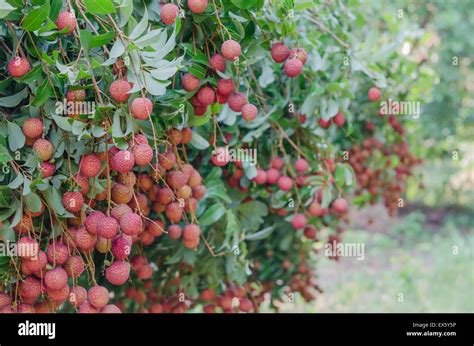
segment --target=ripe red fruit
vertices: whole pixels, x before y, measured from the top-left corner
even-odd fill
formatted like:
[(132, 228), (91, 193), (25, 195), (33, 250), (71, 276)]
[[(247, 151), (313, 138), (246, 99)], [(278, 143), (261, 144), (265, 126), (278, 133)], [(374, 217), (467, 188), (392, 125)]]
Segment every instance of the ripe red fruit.
[(70, 256), (68, 260), (64, 266), (64, 268), (68, 276), (74, 278), (78, 278), (85, 270), (85, 265), (83, 260), (81, 256)]
[(279, 157), (273, 157), (270, 162), (271, 167), (276, 169), (279, 170), (283, 167), (284, 163), (283, 159)]
[(42, 290), (41, 283), (40, 281), (32, 276), (30, 276), (21, 281), (19, 287), (19, 294), (25, 301), (33, 303), (40, 295)]
[(109, 92), (113, 100), (118, 103), (126, 102), (130, 96), (129, 92), (132, 88), (129, 82), (126, 81), (122, 79), (119, 79), (112, 82), (109, 88)]
[(129, 212), (132, 212), (132, 209), (126, 204), (120, 204), (111, 209), (111, 216), (115, 218), (119, 222), (122, 217), (122, 216)]
[(172, 202), (166, 206), (166, 210), (165, 211), (166, 215), (171, 222), (176, 223), (180, 221), (182, 219), (183, 211), (182, 207), (176, 202)]
[(142, 220), (140, 216), (139, 215), (132, 212), (129, 212), (122, 216), (120, 220), (120, 227), (123, 232), (128, 235), (133, 235), (131, 236), (138, 234), (142, 228)]
[(318, 124), (324, 129), (326, 129), (330, 127), (331, 123), (329, 120), (327, 121), (321, 118), (318, 119)]
[(191, 187), (194, 187), (200, 185), (202, 182), (202, 178), (200, 174), (197, 170), (193, 169), (190, 174), (187, 184)]
[(199, 87), (200, 79), (199, 79), (192, 74), (190, 73), (186, 73), (181, 77), (181, 81), (184, 89), (189, 92), (193, 91)]
[(381, 95), (381, 93), (379, 89), (375, 87), (371, 87), (368, 92), (368, 97), (369, 101), (374, 102), (378, 101), (380, 99)]
[(284, 191), (288, 191), (291, 190), (293, 184), (291, 178), (287, 176), (281, 176), (278, 180), (277, 184), (280, 190)]
[(164, 230), (164, 223), (160, 220), (150, 220), (146, 227), (146, 231), (154, 237), (158, 237), (162, 235)]
[(8, 64), (7, 68), (10, 75), (14, 78), (19, 78), (23, 76), (28, 73), (31, 69), (31, 67), (27, 59), (26, 58), (18, 57), (14, 57)]
[(47, 258), (50, 264), (55, 265), (61, 265), (67, 262), (67, 261), (69, 257), (69, 251), (68, 247), (64, 244), (57, 242), (55, 242), (48, 245), (46, 253), (47, 254)]
[(48, 140), (40, 138), (35, 141), (33, 146), (33, 150), (37, 153), (38, 157), (43, 161), (47, 161), (50, 160), (53, 154), (53, 148), (52, 144)]
[(333, 210), (337, 213), (342, 214), (346, 213), (348, 210), (348, 203), (346, 199), (342, 198), (337, 198), (337, 199), (333, 201), (332, 206)]
[(204, 106), (207, 106), (215, 102), (215, 92), (211, 87), (205, 86), (198, 91), (197, 96), (198, 101)]
[(308, 209), (308, 213), (313, 216), (318, 216), (316, 217), (324, 216), (325, 212), (325, 211), (321, 206), (320, 204), (316, 202), (312, 202), (309, 206)]
[(131, 249), (131, 243), (127, 238), (120, 236), (113, 240), (112, 247), (112, 253), (115, 258), (119, 260), (122, 260), (128, 257), (130, 253)]
[(284, 65), (284, 71), (287, 76), (291, 78), (293, 78), (297, 76), (301, 73), (303, 65), (302, 61), (296, 58), (294, 58), (286, 61)]
[(262, 169), (257, 169), (257, 176), (254, 178), (253, 179), (257, 185), (261, 185), (265, 184), (267, 180), (267, 176), (266, 172)]
[(228, 102), (229, 106), (233, 111), (237, 112), (241, 112), (243, 106), (248, 103), (248, 100), (245, 94), (238, 92), (234, 92), (229, 95)]
[(219, 79), (217, 82), (217, 92), (222, 96), (227, 96), (231, 94), (234, 89), (234, 83), (232, 79)]
[(221, 52), (225, 59), (233, 61), (234, 60), (241, 55), (241, 47), (239, 43), (231, 39), (224, 41), (221, 47)]
[(96, 155), (92, 154), (88, 154), (88, 155), (83, 156), (81, 160), (79, 165), (80, 167), (80, 174), (85, 177), (90, 178), (96, 177), (100, 172), (102, 166), (102, 162), (101, 161)]
[(71, 90), (67, 91), (66, 96), (66, 100), (69, 101), (84, 101), (86, 97), (86, 91), (83, 89), (80, 89), (76, 90)]
[(124, 204), (128, 203), (132, 200), (133, 196), (133, 189), (131, 186), (127, 186), (119, 183), (115, 183), (112, 187), (111, 196), (113, 201), (118, 204)]
[(111, 163), (111, 168), (115, 170), (120, 173), (126, 173), (132, 169), (135, 163), (135, 159), (133, 154), (130, 151), (126, 150), (122, 150), (118, 152), (110, 159)]
[(99, 312), (102, 313), (109, 313), (107, 314), (114, 313), (122, 313), (122, 312), (119, 307), (113, 304), (108, 304)]
[(75, 183), (80, 187), (80, 191), (83, 196), (85, 196), (88, 194), (90, 187), (89, 181), (88, 178), (76, 173), (73, 177)]
[(239, 304), (239, 310), (242, 312), (248, 312), (253, 308), (253, 304), (251, 300), (247, 298), (241, 298)]
[(147, 144), (140, 144), (138, 145), (134, 145), (132, 149), (133, 157), (134, 155), (135, 162), (138, 166), (142, 167), (146, 166), (152, 161), (153, 157), (153, 149)]
[(169, 188), (165, 187), (161, 188), (157, 191), (156, 199), (158, 202), (159, 203), (163, 205), (166, 205), (172, 202), (173, 198), (173, 193)]
[(179, 12), (179, 10), (178, 6), (172, 3), (168, 3), (163, 5), (160, 9), (160, 17), (164, 24), (169, 25), (173, 24), (174, 23)]
[(198, 226), (194, 224), (189, 224), (185, 226), (183, 230), (183, 239), (185, 240), (192, 241), (198, 239), (199, 239), (200, 234), (201, 232), (199, 226)]
[(26, 268), (31, 272), (36, 273), (41, 272), (46, 266), (48, 262), (46, 253), (42, 251), (39, 251), (37, 256), (35, 257), (37, 258), (28, 258), (30, 259), (24, 258), (23, 260), (23, 264), (24, 262)]
[(87, 295), (89, 303), (94, 307), (99, 309), (107, 305), (107, 304), (109, 300), (109, 293), (107, 289), (105, 287), (101, 286), (95, 286), (91, 288), (90, 288)]
[(339, 127), (342, 127), (345, 123), (346, 120), (344, 116), (341, 112), (338, 112), (334, 118), (332, 119), (335, 124)]
[(58, 31), (61, 31), (67, 28), (69, 29), (64, 34), (68, 34), (72, 32), (75, 28), (77, 24), (76, 18), (74, 13), (72, 12), (64, 11), (59, 14), (55, 22), (56, 25), (58, 29)]
[(65, 285), (67, 286), (64, 287), (60, 290), (56, 290), (46, 289), (49, 299), (53, 302), (59, 305), (63, 303), (69, 296), (70, 290), (69, 286)]
[(75, 286), (71, 288), (69, 296), (69, 300), (68, 300), (71, 305), (75, 307), (78, 307), (86, 301), (87, 297), (87, 292), (85, 288), (81, 286)]
[(243, 119), (246, 121), (252, 121), (256, 118), (257, 114), (258, 111), (256, 106), (248, 103), (243, 106), (241, 110)]
[(304, 159), (299, 159), (295, 161), (295, 167), (297, 171), (301, 174), (307, 171), (308, 169), (308, 162)]
[(90, 233), (84, 228), (86, 227), (79, 227), (73, 234), (73, 239), (76, 245), (81, 249), (85, 251), (88, 251), (93, 249), (96, 243), (96, 235)]
[(178, 225), (170, 225), (167, 230), (168, 232), (169, 237), (174, 240), (178, 240), (181, 236), (182, 234), (182, 230), (180, 226)]
[(318, 239), (317, 238), (317, 229), (312, 225), (307, 225), (304, 230), (304, 236), (309, 239), (314, 240)]
[(211, 162), (216, 166), (221, 167), (226, 166), (229, 161), (229, 157), (227, 148), (223, 147), (220, 147), (216, 148), (215, 152), (211, 158)]
[(67, 284), (68, 278), (66, 271), (63, 268), (57, 267), (50, 270), (45, 274), (44, 281), (46, 288), (51, 290), (56, 291), (63, 289)]
[(172, 188), (176, 190), (180, 189), (182, 187), (186, 184), (187, 181), (186, 176), (183, 172), (179, 171), (172, 171), (167, 174), (167, 184)]
[(159, 155), (159, 160), (158, 158), (159, 164), (159, 165), (163, 167), (165, 170), (169, 170), (173, 168), (176, 163), (176, 157), (172, 151), (168, 151), (164, 153)]
[(276, 183), (277, 183), (278, 180), (280, 176), (280, 174), (278, 170), (274, 168), (271, 168), (266, 171), (267, 177), (267, 183), (272, 185)]
[(116, 285), (122, 285), (128, 280), (130, 272), (130, 265), (128, 262), (122, 261), (115, 261), (107, 268), (106, 273), (106, 278), (111, 284)]
[(28, 118), (24, 123), (22, 129), (23, 132), (26, 137), (31, 138), (35, 138), (40, 137), (43, 133), (43, 122), (38, 118)]
[(224, 57), (220, 54), (214, 54), (210, 59), (209, 63), (211, 68), (214, 72), (217, 71), (224, 72), (226, 68), (226, 62)]
[(273, 44), (271, 49), (271, 53), (272, 57), (275, 62), (280, 63), (286, 60), (288, 57), (290, 53), (289, 48), (285, 45), (279, 42), (278, 42), (274, 44)]
[(89, 233), (94, 234), (98, 234), (98, 232), (97, 227), (100, 219), (106, 216), (100, 211), (92, 211), (86, 218), (84, 223), (85, 227)]
[(112, 217), (104, 216), (99, 219), (97, 223), (97, 227), (98, 235), (106, 239), (110, 239), (114, 238), (117, 234), (119, 230), (119, 225), (116, 219)]
[(304, 214), (295, 214), (291, 221), (293, 228), (297, 229), (301, 229), (305, 227), (307, 224), (307, 220)]
[(97, 309), (94, 308), (88, 301), (84, 301), (79, 307), (78, 313), (98, 313)]
[[(198, 200), (202, 199), (206, 196), (207, 190), (205, 186), (203, 185), (199, 185), (192, 188), (192, 196)], [(189, 189), (189, 186), (186, 185), (182, 188), (188, 187)]]
[(42, 162), (40, 165), (39, 170), (44, 178), (47, 178), (53, 176), (55, 172), (56, 168), (57, 167), (53, 164), (49, 162)]
[(79, 192), (66, 192), (63, 197), (62, 200), (65, 209), (73, 213), (75, 213), (80, 211), (84, 203), (84, 199), (81, 193)]
[(130, 106), (130, 111), (132, 116), (137, 119), (140, 120), (147, 120), (152, 112), (153, 108), (153, 104), (151, 100), (145, 97), (140, 97), (133, 100)]
[(306, 51), (302, 48), (295, 48), (291, 50), (290, 53), (291, 58), (295, 58), (299, 59), (304, 65), (306, 63), (308, 55)]
[(181, 133), (182, 133), (182, 144), (186, 144), (190, 142), (192, 138), (192, 132), (191, 128), (184, 128)]
[(199, 14), (203, 13), (206, 9), (208, 5), (208, 0), (188, 0), (187, 3), (189, 8), (192, 13)]

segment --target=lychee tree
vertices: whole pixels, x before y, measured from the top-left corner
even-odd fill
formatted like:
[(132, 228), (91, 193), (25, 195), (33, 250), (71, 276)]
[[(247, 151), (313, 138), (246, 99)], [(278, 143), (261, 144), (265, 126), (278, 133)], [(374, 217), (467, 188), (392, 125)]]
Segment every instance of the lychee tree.
[[(1, 80), (0, 85), (1, 239), (36, 246), (40, 252), (0, 259), (0, 312), (42, 312), (46, 311), (113, 312), (258, 311), (267, 297), (272, 307), (287, 294), (297, 292), (310, 302), (320, 290), (314, 275), (318, 244), (340, 242), (349, 207), (376, 201), (380, 195), (392, 212), (401, 196), (406, 178), (418, 160), (409, 154), (402, 125), (393, 115), (378, 116), (378, 101), (409, 92), (392, 86), (394, 80), (384, 64), (395, 61), (401, 68), (416, 69), (417, 65), (396, 55), (396, 46), (385, 44), (385, 55), (367, 58), (371, 51), (360, 46), (364, 33), (363, 12), (357, 5), (321, 4), (309, 0), (276, 2), (260, 0), (193, 0), (175, 3), (125, 0), (41, 1), (25, 4), (14, 0), (0, 1)], [(332, 230), (328, 240), (319, 237), (322, 228)], [(402, 35), (392, 28), (388, 36)], [(372, 39), (374, 46), (384, 40)]]

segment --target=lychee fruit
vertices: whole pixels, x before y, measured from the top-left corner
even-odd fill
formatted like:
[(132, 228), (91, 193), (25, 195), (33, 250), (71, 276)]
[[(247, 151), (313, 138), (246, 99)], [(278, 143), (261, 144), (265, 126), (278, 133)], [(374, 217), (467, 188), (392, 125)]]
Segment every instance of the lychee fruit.
[(124, 214), (120, 220), (120, 227), (123, 232), (128, 235), (132, 235), (132, 236), (137, 234), (141, 231), (142, 227), (142, 220), (140, 216), (139, 215), (132, 212), (131, 212)]
[(208, 86), (203, 86), (205, 87), (201, 87), (197, 94), (197, 98), (198, 100), (202, 105), (203, 106), (207, 106), (215, 102), (215, 92), (212, 88)]
[(85, 270), (85, 265), (83, 260), (81, 256), (76, 255), (74, 256), (70, 256), (65, 265), (64, 264), (64, 268), (68, 276), (72, 278), (78, 278)]
[(106, 216), (102, 216), (98, 221), (97, 226), (98, 235), (106, 239), (110, 239), (114, 238), (117, 234), (119, 230), (119, 224), (115, 218)]
[(131, 186), (127, 186), (123, 184), (117, 183), (115, 183), (112, 187), (111, 196), (113, 201), (118, 204), (126, 204), (130, 202), (132, 200), (133, 196), (133, 189)]
[(136, 164), (141, 167), (147, 166), (152, 160), (153, 158), (153, 149), (147, 144), (139, 144), (133, 146), (132, 151), (135, 161)]
[(43, 178), (47, 178), (53, 176), (55, 172), (56, 168), (57, 167), (53, 164), (49, 162), (42, 162), (39, 167), (39, 171), (40, 171), (43, 177)]
[(129, 93), (132, 88), (130, 84), (130, 83), (125, 80), (121, 79), (119, 79), (112, 82), (109, 88), (109, 92), (113, 100), (118, 103), (122, 103), (127, 101), (130, 96), (130, 93)]
[(29, 138), (35, 138), (40, 137), (43, 133), (43, 122), (38, 118), (28, 118), (24, 123), (22, 127), (22, 130), (25, 136)]
[(262, 169), (257, 169), (257, 176), (254, 178), (253, 179), (257, 185), (261, 185), (265, 184), (267, 180), (267, 176), (266, 172)]
[(291, 58), (295, 58), (299, 59), (304, 65), (306, 63), (308, 55), (304, 48), (295, 48), (291, 50), (290, 53)]
[(158, 237), (162, 235), (164, 231), (164, 223), (160, 220), (152, 220), (147, 224), (146, 229), (146, 231), (154, 237)]
[(99, 220), (103, 217), (105, 217), (105, 214), (100, 211), (92, 211), (86, 218), (84, 223), (85, 227), (89, 233), (94, 234), (98, 234), (97, 225), (98, 227)]
[(122, 285), (128, 280), (130, 272), (130, 265), (128, 262), (122, 261), (114, 261), (106, 270), (106, 278), (111, 284), (116, 285)]
[(227, 96), (231, 94), (234, 89), (234, 83), (232, 79), (219, 79), (217, 82), (217, 92), (221, 95), (223, 96)]
[(173, 193), (169, 188), (165, 187), (164, 188), (160, 188), (157, 192), (157, 201), (161, 204), (166, 205), (172, 202), (173, 198)]
[(284, 163), (283, 159), (280, 157), (273, 157), (270, 162), (271, 167), (276, 169), (279, 170), (283, 167)]
[(333, 201), (332, 206), (333, 210), (337, 213), (342, 214), (346, 213), (348, 210), (348, 203), (346, 199), (340, 197)]
[(200, 80), (191, 73), (186, 73), (181, 77), (181, 81), (184, 89), (189, 92), (196, 90), (199, 86)]
[(94, 307), (98, 309), (102, 308), (107, 305), (107, 304), (109, 300), (109, 292), (105, 287), (101, 286), (95, 286), (91, 288), (90, 288), (87, 295), (87, 298), (90, 304)]
[(311, 225), (307, 225), (304, 230), (304, 236), (308, 239), (312, 240), (316, 240), (317, 238), (317, 230), (315, 226)]
[(43, 161), (49, 161), (51, 158), (53, 154), (53, 145), (49, 141), (45, 139), (39, 138), (34, 142), (33, 149), (37, 154), (39, 158)]
[(202, 182), (202, 178), (199, 172), (195, 169), (193, 169), (190, 174), (189, 178), (187, 182), (188, 185), (193, 188), (194, 187), (200, 185)]
[(182, 232), (182, 228), (178, 225), (170, 225), (167, 230), (168, 232), (169, 237), (174, 240), (177, 240), (181, 238)]
[(24, 263), (27, 269), (34, 273), (40, 272), (42, 270), (46, 267), (47, 263), (48, 262), (46, 253), (40, 250), (35, 258), (24, 259), (23, 263)]
[(227, 148), (223, 147), (217, 147), (215, 151), (211, 158), (211, 162), (216, 166), (221, 167), (226, 166), (229, 161), (229, 156)]
[(84, 101), (86, 97), (86, 91), (83, 89), (78, 89), (76, 90), (68, 90), (66, 94), (66, 100), (69, 101), (75, 102), (78, 101)]
[(119, 260), (122, 260), (128, 257), (130, 253), (131, 249), (131, 243), (127, 238), (120, 236), (113, 240), (112, 247), (112, 253), (115, 258)]
[(233, 61), (234, 60), (241, 55), (241, 47), (239, 43), (231, 39), (224, 41), (221, 47), (221, 52), (225, 59)]
[(278, 180), (277, 184), (280, 190), (284, 191), (288, 191), (291, 190), (293, 184), (291, 178), (287, 176), (281, 176)]
[(241, 112), (243, 106), (248, 103), (248, 100), (245, 94), (238, 92), (234, 92), (229, 95), (228, 102), (229, 106), (233, 111), (237, 112)]
[(327, 121), (321, 118), (318, 119), (318, 124), (324, 129), (326, 129), (330, 127), (331, 123), (329, 120)]
[(272, 57), (275, 62), (280, 63), (286, 60), (288, 57), (290, 53), (289, 48), (285, 45), (279, 42), (278, 42), (274, 44), (273, 44), (271, 49), (271, 53)]
[(172, 202), (166, 206), (166, 208), (165, 212), (167, 217), (171, 222), (176, 223), (180, 221), (182, 219), (183, 211), (182, 207), (176, 202)]
[(183, 239), (188, 240), (192, 240), (199, 239), (200, 234), (201, 232), (199, 226), (198, 226), (194, 224), (189, 224), (185, 226), (183, 230)]
[(293, 228), (297, 229), (301, 229), (305, 227), (307, 224), (307, 220), (304, 214), (295, 214), (291, 221)]
[(44, 282), (47, 288), (51, 290), (56, 291), (63, 289), (67, 284), (68, 279), (68, 275), (64, 269), (60, 267), (57, 267), (50, 270), (45, 274), (44, 278)]
[(130, 106), (130, 111), (132, 116), (137, 119), (140, 120), (147, 120), (152, 112), (153, 108), (153, 104), (151, 100), (145, 97), (138, 97), (140, 98), (135, 98), (132, 102)]
[[(207, 190), (205, 186), (203, 185), (199, 185), (192, 188), (192, 196), (198, 200), (203, 199), (206, 195)], [(188, 187), (190, 187), (186, 185), (182, 188)], [(186, 197), (189, 198), (190, 196)]]
[(109, 313), (107, 314), (114, 313), (122, 313), (122, 312), (119, 307), (113, 304), (109, 304), (107, 305), (101, 309), (100, 313)]
[(256, 106), (248, 103), (243, 106), (241, 110), (242, 114), (242, 118), (246, 121), (252, 121), (256, 118), (257, 114), (258, 111)]
[(59, 14), (55, 22), (56, 25), (58, 29), (58, 31), (61, 31), (67, 28), (69, 29), (64, 34), (68, 34), (72, 32), (75, 28), (77, 24), (76, 18), (74, 12), (62, 11), (64, 12), (59, 13)]
[(266, 171), (267, 177), (267, 184), (272, 184), (270, 185), (276, 184), (280, 176), (280, 174), (278, 170), (274, 168), (270, 168)]
[(308, 169), (308, 163), (305, 159), (299, 158), (301, 159), (296, 160), (294, 165), (296, 170), (301, 174), (307, 171)]
[(370, 102), (375, 102), (379, 100), (381, 96), (381, 93), (379, 89), (375, 87), (371, 87), (368, 92), (368, 98)]
[(95, 309), (87, 300), (83, 302), (79, 307), (78, 313), (98, 313), (97, 309)]
[(302, 61), (296, 58), (294, 58), (286, 61), (284, 65), (284, 71), (287, 76), (291, 78), (293, 78), (297, 76), (301, 73), (303, 65)]
[(87, 300), (87, 292), (85, 288), (81, 286), (75, 286), (71, 288), (68, 301), (71, 305), (75, 307), (78, 307)]
[(160, 9), (160, 17), (164, 24), (169, 25), (173, 24), (174, 23), (179, 12), (179, 10), (178, 6), (172, 3), (168, 3), (163, 5)]
[(163, 167), (165, 170), (169, 170), (173, 168), (173, 167), (176, 163), (176, 157), (172, 151), (168, 151), (164, 153), (159, 155), (158, 162), (159, 160), (159, 165)]
[(188, 0), (187, 3), (189, 8), (192, 13), (199, 14), (203, 13), (206, 9), (208, 5), (208, 0)]
[(224, 72), (226, 68), (226, 62), (224, 57), (220, 54), (214, 54), (210, 59), (209, 63), (213, 71), (217, 71)]
[(7, 66), (8, 71), (13, 78), (19, 78), (23, 76), (28, 73), (31, 69), (31, 66), (26, 58), (20, 57), (14, 57), (8, 64), (8, 68)]
[(345, 124), (346, 120), (344, 116), (341, 112), (338, 112), (334, 118), (332, 119), (335, 124), (339, 127), (341, 127)]
[(119, 222), (122, 217), (122, 216), (130, 212), (132, 212), (132, 209), (126, 204), (119, 204), (111, 209), (111, 216), (115, 218)]
[(248, 298), (241, 298), (239, 302), (239, 310), (242, 312), (248, 312), (253, 308), (253, 304), (251, 300)]
[(62, 288), (63, 289), (57, 290), (52, 290), (47, 288), (46, 291), (50, 300), (59, 305), (61, 304), (68, 299), (70, 292), (70, 287), (67, 285)]
[(46, 252), (49, 263), (53, 265), (61, 265), (67, 262), (67, 261), (69, 257), (69, 251), (68, 247), (64, 244), (57, 242), (55, 242), (48, 245)]
[(62, 201), (65, 208), (68, 211), (75, 213), (80, 211), (84, 203), (84, 199), (81, 193), (79, 192), (66, 192), (63, 197)]
[(31, 303), (35, 303), (34, 302), (40, 295), (42, 290), (41, 283), (40, 281), (32, 276), (30, 276), (21, 281), (19, 287), (19, 295), (25, 300)]
[(93, 178), (100, 174), (102, 164), (101, 160), (95, 155), (93, 154), (89, 154), (84, 156), (83, 156), (81, 160), (79, 165), (80, 173), (83, 176), (89, 178)]
[(78, 248), (79, 248), (84, 251), (88, 251), (93, 249), (95, 245), (96, 241), (96, 235), (90, 233), (84, 228), (86, 227), (79, 227), (73, 234), (73, 239)]
[(167, 184), (172, 188), (176, 190), (180, 189), (182, 187), (186, 184), (187, 181), (185, 173), (182, 172), (178, 170), (174, 171), (172, 171), (167, 174)]
[(182, 135), (182, 139), (181, 143), (184, 144), (185, 144), (189, 143), (192, 139), (192, 132), (191, 128), (184, 128), (181, 133)]
[(135, 159), (133, 153), (127, 150), (121, 150), (115, 154), (110, 160), (110, 167), (120, 173), (126, 173), (132, 169), (135, 163)]

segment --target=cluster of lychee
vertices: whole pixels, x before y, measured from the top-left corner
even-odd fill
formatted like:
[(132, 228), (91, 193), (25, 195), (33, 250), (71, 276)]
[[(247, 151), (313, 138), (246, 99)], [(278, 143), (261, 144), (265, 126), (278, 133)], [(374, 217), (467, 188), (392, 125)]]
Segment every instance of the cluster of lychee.
[(278, 63), (284, 63), (283, 68), (284, 73), (291, 78), (295, 78), (302, 72), (303, 66), (307, 61), (308, 55), (304, 48), (297, 47), (290, 50), (288, 46), (280, 42), (277, 42), (272, 45), (271, 50), (271, 55), (274, 61)]
[[(167, 3), (165, 4), (160, 2), (160, 18), (165, 25), (170, 25), (174, 24), (179, 13), (180, 9), (176, 4), (172, 3)], [(208, 0), (188, 0), (187, 3), (189, 10), (194, 14), (202, 14), (207, 9), (208, 5)]]

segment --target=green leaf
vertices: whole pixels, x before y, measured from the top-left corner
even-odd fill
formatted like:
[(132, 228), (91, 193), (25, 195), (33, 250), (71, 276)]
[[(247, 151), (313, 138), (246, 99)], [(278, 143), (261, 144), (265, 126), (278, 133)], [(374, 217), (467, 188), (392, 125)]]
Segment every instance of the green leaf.
[(28, 208), (31, 212), (35, 213), (41, 211), (42, 204), (41, 200), (37, 194), (32, 192), (25, 197)]
[(91, 41), (90, 43), (90, 47), (93, 48), (99, 47), (107, 44), (111, 41), (114, 36), (114, 34), (113, 32), (109, 32), (104, 34), (93, 36)]
[(8, 150), (5, 146), (0, 144), (0, 163), (3, 163), (11, 161), (13, 159), (10, 154)]
[(264, 239), (268, 237), (273, 231), (274, 230), (274, 226), (269, 226), (257, 232), (250, 234), (246, 234), (245, 236), (245, 240), (249, 240), (251, 241)]
[(104, 15), (113, 13), (117, 12), (111, 0), (84, 0), (84, 5), (90, 14), (99, 14)]
[(19, 125), (13, 122), (8, 122), (8, 141), (10, 150), (14, 152), (15, 151), (23, 147), (25, 143), (25, 137)]
[(209, 147), (209, 142), (200, 135), (195, 131), (194, 130), (193, 135), (191, 140), (189, 143), (190, 145), (199, 150), (203, 150)]
[(231, 0), (232, 3), (240, 9), (245, 9), (247, 10), (253, 7), (256, 7), (258, 3), (258, 0)]
[(205, 68), (199, 65), (195, 64), (192, 65), (188, 67), (188, 71), (196, 77), (200, 79), (204, 79), (206, 77), (207, 71)]
[(45, 79), (41, 85), (37, 88), (35, 97), (34, 98), (31, 104), (34, 106), (40, 106), (44, 104), (52, 94), (52, 88), (50, 83), (48, 79)]
[(66, 131), (71, 132), (72, 130), (72, 125), (68, 120), (70, 119), (67, 117), (63, 117), (53, 114), (52, 115), (52, 116), (56, 124), (62, 129)]
[(21, 174), (20, 174), (16, 176), (16, 177), (13, 181), (8, 184), (8, 187), (12, 189), (16, 189), (21, 185), (23, 184), (24, 180), (24, 176)]
[(40, 78), (42, 74), (42, 70), (41, 65), (37, 65), (29, 72), (23, 76), (19, 78), (15, 78), (15, 82), (16, 81), (20, 83), (27, 83), (25, 84), (31, 83), (36, 81)]
[(13, 95), (0, 98), (0, 106), (6, 107), (10, 108), (15, 107), (25, 98), (28, 96), (28, 90), (29, 89), (25, 88), (24, 89), (17, 93)]
[(49, 0), (47, 0), (43, 5), (29, 12), (27, 16), (24, 19), (22, 23), (22, 28), (27, 31), (33, 31), (37, 30), (41, 28), (43, 22), (48, 18), (50, 10), (50, 5)]
[(4, 0), (0, 0), (0, 18), (4, 18), (5, 17), (11, 12), (16, 9), (14, 8), (16, 7), (11, 6), (9, 3)]
[(202, 214), (199, 218), (199, 224), (204, 227), (213, 224), (219, 220), (224, 214), (225, 213), (225, 209), (223, 205), (221, 204), (214, 204)]

